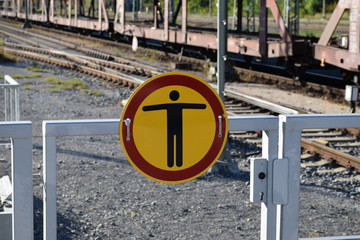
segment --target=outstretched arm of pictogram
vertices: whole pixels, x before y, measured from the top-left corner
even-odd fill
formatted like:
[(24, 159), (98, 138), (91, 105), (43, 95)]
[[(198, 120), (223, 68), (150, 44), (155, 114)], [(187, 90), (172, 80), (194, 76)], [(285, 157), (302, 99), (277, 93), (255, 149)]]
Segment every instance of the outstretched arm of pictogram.
[(183, 103), (182, 106), (182, 108), (187, 109), (206, 109), (206, 105), (204, 104), (197, 104), (187, 103)]
[(159, 104), (157, 105), (151, 105), (145, 106), (141, 109), (144, 111), (148, 111), (161, 110), (167, 109), (167, 104)]

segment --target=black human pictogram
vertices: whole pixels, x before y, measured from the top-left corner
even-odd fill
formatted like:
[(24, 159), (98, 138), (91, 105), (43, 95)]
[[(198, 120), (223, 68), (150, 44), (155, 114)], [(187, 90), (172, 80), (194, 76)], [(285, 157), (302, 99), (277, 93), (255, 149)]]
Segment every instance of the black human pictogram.
[[(144, 106), (141, 110), (146, 111), (167, 110), (167, 163), (168, 167), (174, 167), (174, 151), (176, 156), (176, 166), (181, 167), (183, 164), (183, 109), (206, 109), (206, 104), (184, 103), (167, 103), (163, 104)], [(173, 102), (177, 101), (180, 97), (180, 93), (176, 90), (170, 91), (169, 97)]]

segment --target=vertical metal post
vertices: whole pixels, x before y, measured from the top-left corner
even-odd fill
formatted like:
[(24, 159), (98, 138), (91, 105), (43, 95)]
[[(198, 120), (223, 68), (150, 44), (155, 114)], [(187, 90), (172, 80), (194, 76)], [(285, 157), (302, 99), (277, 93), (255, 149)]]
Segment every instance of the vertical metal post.
[(11, 167), (12, 189), (12, 240), (21, 240), (26, 239), (33, 240), (33, 231), (34, 227), (33, 222), (33, 189), (32, 166), (32, 122), (2, 122), (0, 125), (0, 138), (11, 138)]
[(266, 176), (267, 182), (267, 187), (264, 193), (264, 199), (261, 204), (261, 230), (260, 234), (261, 240), (276, 240), (277, 205), (275, 205), (273, 200), (274, 196), (273, 191), (274, 187), (273, 182), (274, 163), (278, 156), (278, 134), (279, 122), (278, 117), (272, 116), (243, 117), (236, 116), (238, 117), (229, 117), (229, 131), (243, 130), (246, 131), (256, 131), (263, 130), (262, 147), (262, 158), (267, 159), (267, 172)]
[(13, 240), (30, 239), (28, 240), (33, 240), (33, 230), (34, 226), (33, 219), (33, 190), (32, 167), (32, 140), (30, 135), (29, 138), (12, 138), (12, 180), (13, 184), (12, 189), (13, 213), (12, 222), (12, 235)]
[[(4, 89), (5, 105), (5, 121), (11, 121), (11, 116), (10, 99), (10, 88), (6, 88)], [(4, 82), (6, 85), (6, 78)]]
[(299, 224), (299, 209), (300, 187), (300, 173), (301, 139), (301, 133), (302, 129), (291, 129), (287, 128), (287, 121), (286, 116), (280, 116), (279, 137), (279, 159), (288, 159), (288, 169), (291, 169), (291, 173), (289, 173), (287, 186), (291, 189), (291, 194), (288, 194), (288, 204), (281, 206), (280, 214), (279, 227), (278, 231), (279, 239), (294, 240), (298, 240)]
[(8, 120), (13, 121), (14, 119), (14, 93), (13, 89), (10, 88), (8, 89), (9, 93), (9, 103), (10, 115), (10, 119)]
[(278, 129), (272, 129), (274, 130), (263, 131), (262, 146), (263, 144), (262, 153), (262, 157), (268, 159), (267, 179), (267, 183), (266, 202), (261, 202), (261, 225), (260, 240), (276, 240), (276, 235), (277, 213), (277, 206), (273, 202), (273, 171), (274, 161), (278, 156)]
[(23, 27), (24, 28), (30, 28), (31, 26), (29, 19), (29, 0), (25, 0), (25, 21)]
[[(71, 4), (71, 0), (68, 0), (68, 25), (71, 26), (71, 11), (72, 7)], [(101, 9), (100, 0), (99, 1), (99, 15), (100, 13), (99, 19), (101, 19)]]
[[(43, 174), (44, 179), (43, 192), (44, 199), (43, 204), (43, 224), (44, 228), (43, 233), (43, 240), (57, 240), (57, 225), (56, 194), (56, 178), (57, 174), (56, 165), (56, 137), (43, 137), (43, 161), (44, 165)], [(46, 136), (46, 126), (43, 122), (43, 136)]]
[(121, 34), (122, 33), (124, 33), (125, 29), (125, 15), (126, 17), (125, 11), (126, 7), (125, 9), (125, 0), (119, 0), (119, 4), (120, 4), (118, 11), (119, 10), (121, 15), (120, 16)]
[(75, 26), (77, 27), (78, 12), (78, 2), (79, 1), (75, 0), (74, 5), (74, 16)]
[(242, 26), (243, 10), (243, 0), (239, 0), (237, 6), (237, 26), (236, 30), (238, 33), (242, 32)]
[(170, 4), (169, 2), (170, 6), (169, 5), (170, 10), (170, 14), (169, 17), (172, 19), (174, 15), (175, 9), (175, 4), (174, 0), (170, 0)]
[(322, 20), (325, 20), (325, 11), (326, 5), (325, 4), (325, 0), (323, 0), (322, 3)]
[(358, 55), (360, 51), (359, 46), (360, 48), (360, 38), (359, 40), (360, 34), (360, 28), (359, 30), (360, 22), (360, 6), (359, 1), (355, 1), (353, 0), (351, 3), (350, 13), (349, 22), (349, 51), (351, 54)]
[(54, 20), (54, 0), (50, 0), (49, 16), (49, 20), (52, 21)]
[(135, 0), (132, 0), (132, 20), (135, 21)]
[(217, 75), (218, 73), (217, 79), (217, 83), (218, 93), (222, 100), (224, 100), (224, 87), (226, 79), (225, 72), (226, 63), (227, 57), (227, 6), (227, 0), (222, 1), (218, 0), (218, 18), (217, 29), (218, 27), (217, 36), (218, 40), (217, 63)]
[(15, 106), (15, 118), (14, 120), (16, 121), (20, 121), (20, 100), (19, 91), (19, 87), (18, 87), (14, 89)]
[(212, 0), (209, 0), (209, 11), (208, 15), (211, 16), (212, 14)]
[(300, 31), (300, 9), (299, 0), (295, 0), (295, 21), (293, 25), (294, 25), (294, 32), (293, 30), (292, 34), (297, 35), (299, 35)]
[(153, 26), (155, 29), (158, 28), (158, 0), (154, 0), (153, 9), (153, 18), (154, 26)]
[(267, 0), (260, 0), (260, 7), (259, 18), (260, 24), (259, 35), (259, 39), (260, 43), (259, 50), (262, 57), (267, 57), (268, 48), (267, 45), (267, 38), (268, 26), (267, 22), (268, 16), (267, 6), (266, 4)]
[(186, 41), (187, 39), (187, 33), (186, 35), (187, 27), (187, 0), (181, 0), (182, 2), (182, 8), (181, 6), (182, 14), (182, 42), (184, 43), (188, 42)]
[(289, 1), (291, 0), (284, 0), (284, 15), (285, 25), (288, 29), (289, 27), (290, 11), (290, 3)]
[(170, 10), (169, 5), (169, 0), (165, 0), (164, 3), (164, 40), (166, 40), (166, 42), (169, 38), (169, 8)]
[(132, 3), (132, 17), (133, 21), (137, 21), (138, 19), (138, 12), (136, 6), (136, 0), (133, 0)]
[(20, 0), (17, 0), (16, 13), (16, 15), (17, 17), (20, 12), (20, 9), (21, 5), (20, 4)]
[(236, 5), (237, 7), (236, 2), (238, 1), (234, 0), (233, 3), (233, 14), (232, 25), (232, 29), (235, 30), (236, 29), (235, 26), (236, 10)]

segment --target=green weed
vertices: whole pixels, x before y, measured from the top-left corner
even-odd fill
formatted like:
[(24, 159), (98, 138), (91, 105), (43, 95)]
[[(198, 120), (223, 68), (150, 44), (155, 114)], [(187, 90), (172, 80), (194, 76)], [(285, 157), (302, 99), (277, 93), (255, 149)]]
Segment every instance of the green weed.
[(28, 70), (34, 72), (48, 72), (48, 71), (43, 69), (40, 67), (36, 65), (35, 66), (31, 66), (27, 67)]
[(25, 86), (22, 88), (26, 91), (28, 91), (34, 89), (34, 86), (31, 86), (27, 85), (29, 86)]
[(78, 89), (82, 90), (87, 89), (87, 85), (83, 82), (80, 80), (76, 78), (69, 80), (59, 80), (58, 78), (54, 77), (47, 77), (49, 78), (44, 78), (43, 80), (51, 85), (51, 92), (58, 92), (62, 90), (73, 90)]
[(58, 78), (54, 77), (50, 77), (43, 79), (44, 81), (50, 84), (51, 84), (55, 85), (60, 84), (60, 80)]
[(86, 90), (84, 91), (90, 95), (97, 96), (103, 96), (104, 95), (103, 92), (102, 92), (98, 90)]
[(42, 74), (32, 74), (24, 76), (24, 78), (41, 78), (42, 76)]

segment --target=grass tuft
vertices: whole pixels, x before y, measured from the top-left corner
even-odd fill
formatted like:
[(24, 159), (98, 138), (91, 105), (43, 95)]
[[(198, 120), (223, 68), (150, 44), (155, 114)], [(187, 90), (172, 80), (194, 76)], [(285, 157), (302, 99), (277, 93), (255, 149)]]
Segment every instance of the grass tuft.
[(43, 69), (39, 66), (37, 65), (33, 65), (35, 66), (31, 66), (27, 67), (28, 70), (34, 72), (49, 72), (47, 70)]
[(97, 90), (86, 90), (84, 91), (90, 95), (97, 96), (97, 97), (102, 96), (105, 94), (101, 91)]
[(86, 84), (80, 80), (76, 78), (74, 78), (70, 80), (59, 80), (58, 78), (54, 77), (47, 77), (49, 78), (44, 78), (43, 80), (51, 85), (51, 92), (59, 92), (62, 90), (75, 90), (77, 89), (84, 90), (88, 88)]

